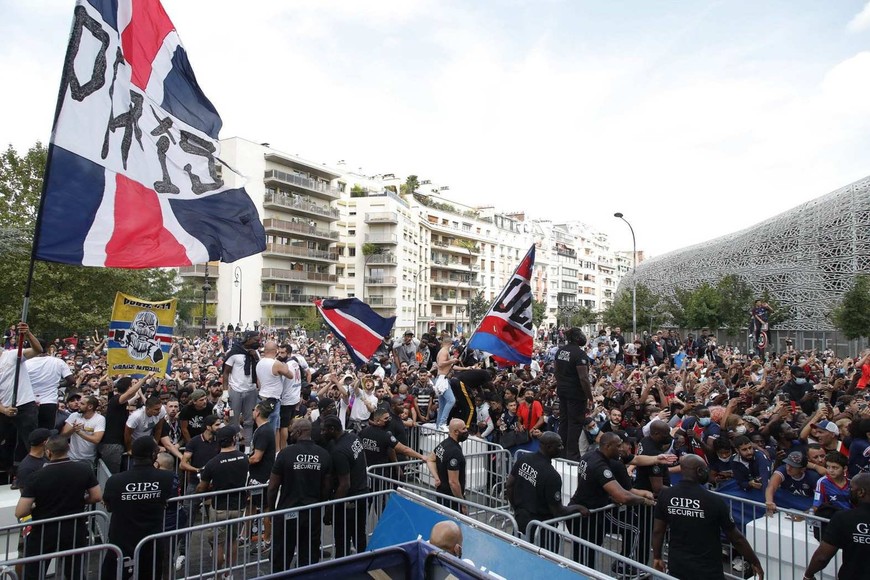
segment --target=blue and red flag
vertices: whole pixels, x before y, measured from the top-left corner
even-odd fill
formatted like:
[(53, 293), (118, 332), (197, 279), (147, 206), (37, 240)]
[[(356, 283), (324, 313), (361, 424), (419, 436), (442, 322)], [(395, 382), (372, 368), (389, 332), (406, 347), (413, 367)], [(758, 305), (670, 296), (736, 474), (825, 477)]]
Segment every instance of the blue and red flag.
[(466, 348), (481, 350), (512, 364), (530, 364), (534, 339), (532, 327), (532, 307), (533, 297), (530, 283), (535, 257), (535, 246), (533, 245), (525, 256), (467, 344)]
[(215, 260), (230, 262), (265, 250), (265, 233), (255, 206), (235, 175), (221, 174), (218, 134), (223, 121), (199, 86), (178, 35), (159, 0), (77, 0), (49, 151), (44, 194), (36, 237), (35, 257), (40, 260), (99, 267), (138, 268), (187, 265)]
[(316, 300), (315, 304), (318, 310), (337, 338), (343, 343), (354, 362), (359, 367), (365, 364), (382, 344), (384, 339), (392, 330), (396, 317), (385, 318), (379, 315), (368, 305), (356, 298), (334, 299)]

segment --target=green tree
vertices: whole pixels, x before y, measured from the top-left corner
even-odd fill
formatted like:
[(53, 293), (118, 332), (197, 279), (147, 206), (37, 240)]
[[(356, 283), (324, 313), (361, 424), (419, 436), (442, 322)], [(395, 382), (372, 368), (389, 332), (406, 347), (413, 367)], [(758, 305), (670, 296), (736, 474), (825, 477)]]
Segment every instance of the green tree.
[(0, 228), (14, 228), (32, 235), (42, 188), (42, 178), (44, 173), (47, 155), (47, 149), (38, 141), (22, 156), (10, 145), (0, 158)]
[[(636, 289), (637, 319), (638, 333), (643, 329), (662, 322), (662, 316), (660, 312), (660, 308), (662, 301), (660, 297), (644, 284), (638, 283)], [(627, 288), (617, 294), (611, 305), (602, 313), (601, 319), (604, 325), (612, 327), (619, 326), (624, 330), (632, 328), (632, 293), (630, 288)]]
[(722, 325), (721, 310), (721, 297), (717, 288), (705, 282), (696, 288), (692, 293), (688, 301), (686, 312), (686, 318), (689, 323), (689, 328), (703, 328), (718, 329)]
[(671, 323), (678, 328), (684, 329), (690, 327), (686, 312), (693, 291), (678, 287), (674, 287), (674, 294), (663, 299), (661, 305), (663, 312), (666, 313)]
[(870, 337), (870, 275), (859, 275), (855, 279), (837, 307), (832, 311), (832, 319), (834, 323), (845, 335), (848, 339), (852, 340), (864, 337)]
[(485, 299), (483, 290), (478, 290), (471, 298), (469, 302), (469, 316), (471, 325), (473, 330), (486, 314), (491, 304)]
[(417, 175), (408, 175), (405, 183), (401, 185), (401, 194), (414, 194), (419, 187), (420, 183)]
[(574, 307), (564, 309), (560, 309), (558, 317), (571, 327), (583, 327), (598, 322), (599, 314), (584, 306), (578, 305)]
[(541, 325), (546, 315), (547, 307), (546, 301), (533, 300), (532, 307), (533, 324), (537, 327)]
[(358, 184), (354, 184), (351, 189), (350, 192), (352, 198), (363, 197), (367, 197), (367, 190)]
[(323, 320), (315, 307), (304, 307), (302, 311), (302, 319), (300, 323), (308, 332), (317, 332), (323, 327)]
[(748, 283), (738, 275), (730, 274), (720, 279), (716, 286), (720, 297), (719, 308), (720, 325), (726, 327), (733, 335), (748, 326), (749, 318), (749, 313), (753, 303), (753, 292)]
[(761, 295), (760, 299), (771, 307), (772, 312), (770, 314), (768, 318), (768, 322), (771, 328), (789, 320), (794, 316), (790, 307), (783, 306), (779, 301), (772, 297), (767, 289), (764, 289)]
[(362, 251), (363, 255), (367, 257), (373, 255), (381, 253), (381, 247), (375, 244), (371, 243), (364, 243), (362, 247)]

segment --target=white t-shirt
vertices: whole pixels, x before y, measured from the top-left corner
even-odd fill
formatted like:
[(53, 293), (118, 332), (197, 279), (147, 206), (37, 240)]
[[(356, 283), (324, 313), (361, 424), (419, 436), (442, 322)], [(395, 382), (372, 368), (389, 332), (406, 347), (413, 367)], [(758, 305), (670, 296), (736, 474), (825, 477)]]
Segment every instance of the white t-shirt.
[[(73, 433), (70, 437), (70, 444), (69, 457), (74, 460), (83, 460), (92, 461), (96, 458), (97, 452), (97, 445), (88, 441)], [(89, 436), (99, 432), (105, 432), (105, 417), (99, 413), (95, 413), (90, 419), (86, 419), (80, 412), (74, 412), (67, 418), (66, 424), (70, 425), (83, 424), (83, 431)]]
[(252, 377), (244, 373), (245, 359), (245, 355), (239, 354), (231, 355), (224, 363), (232, 368), (229, 377), (229, 388), (238, 392), (246, 392), (256, 390), (256, 384), (251, 381)]
[(257, 363), (256, 372), (259, 385), (259, 394), (261, 398), (271, 398), (280, 399), (283, 390), (282, 375), (277, 375), (273, 374), (274, 365), (279, 361), (273, 358), (263, 358)]
[(377, 406), (377, 398), (373, 393), (368, 395), (364, 389), (359, 389), (356, 393), (352, 393), (351, 396), (355, 398), (350, 413), (350, 420), (363, 421), (370, 419), (371, 413), (365, 403), (366, 400), (373, 405)]
[(27, 369), (37, 403), (56, 404), (58, 401), (58, 395), (59, 385), (61, 381), (72, 374), (67, 364), (60, 358), (48, 356), (41, 356), (28, 360)]
[[(17, 349), (15, 350), (4, 350), (0, 356), (0, 404), (7, 406), (12, 406), (14, 381), (17, 356)], [(28, 369), (29, 360), (23, 359), (21, 364), (16, 405), (19, 406), (36, 401), (33, 391)]]
[(295, 359), (291, 359), (286, 363), (289, 369), (295, 378), (291, 380), (285, 377), (281, 377), (282, 383), (281, 406), (290, 406), (298, 404), (301, 399), (301, 372), (300, 367)]
[(132, 432), (132, 441), (145, 436), (153, 436), (154, 427), (167, 415), (165, 406), (162, 406), (158, 414), (150, 417), (146, 415), (146, 408), (142, 407), (131, 413), (127, 420), (126, 426), (131, 428)]

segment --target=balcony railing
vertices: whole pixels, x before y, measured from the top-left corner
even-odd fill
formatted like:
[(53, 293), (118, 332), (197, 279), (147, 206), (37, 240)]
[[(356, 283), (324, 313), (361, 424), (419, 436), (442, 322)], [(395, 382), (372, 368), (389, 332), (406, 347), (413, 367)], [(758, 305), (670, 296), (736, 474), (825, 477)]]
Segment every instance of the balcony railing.
[(298, 318), (291, 318), (278, 317), (274, 318), (266, 318), (263, 322), (264, 325), (268, 327), (283, 328), (293, 328), (298, 324), (302, 324), (302, 319)]
[(365, 223), (398, 223), (398, 214), (394, 212), (374, 212), (370, 213), (365, 213)]
[(276, 170), (266, 170), (264, 178), (265, 181), (276, 181), (297, 186), (316, 193), (336, 199), (340, 197), (341, 193), (338, 189), (309, 178)]
[(396, 298), (372, 297), (371, 296), (366, 298), (366, 303), (374, 307), (396, 307), (397, 303)]
[(372, 285), (384, 285), (395, 286), (397, 283), (397, 277), (386, 276), (388, 277), (365, 277), (365, 284)]
[(338, 261), (338, 254), (322, 250), (311, 249), (307, 248), (283, 244), (267, 243), (264, 252), (296, 257), (334, 261)]
[(262, 292), (261, 295), (261, 302), (264, 303), (290, 304), (301, 305), (311, 304), (315, 300), (328, 298), (326, 296), (312, 295), (297, 293), (284, 293)]
[(382, 253), (376, 253), (365, 257), (365, 264), (369, 265), (384, 264), (397, 264), (398, 260), (397, 256), (394, 254), (386, 252)]
[(337, 283), (337, 275), (322, 273), (294, 270), (290, 270), (274, 268), (263, 268), (261, 278), (266, 279), (290, 280), (316, 282), (321, 283)]
[[(210, 317), (205, 317), (205, 323), (206, 327), (217, 327), (217, 322), (216, 318)], [(192, 327), (198, 328), (202, 326), (202, 318), (193, 316), (192, 319)]]
[[(206, 266), (203, 264), (196, 264), (198, 265), (184, 266), (179, 267), (179, 275), (184, 276), (204, 276), (205, 274)], [(209, 269), (209, 273), (210, 277), (215, 277), (217, 273), (218, 269), (213, 267)]]
[(339, 236), (339, 232), (319, 229), (308, 224), (273, 218), (268, 218), (263, 220), (264, 229), (274, 231), (295, 233), (307, 236), (333, 240), (337, 240)]
[(264, 205), (270, 204), (293, 209), (331, 219), (338, 219), (341, 213), (336, 209), (295, 198), (289, 194), (281, 193), (266, 192), (264, 195)]
[(397, 234), (370, 234), (366, 233), (364, 238), (366, 243), (373, 243), (398, 244), (398, 238)]

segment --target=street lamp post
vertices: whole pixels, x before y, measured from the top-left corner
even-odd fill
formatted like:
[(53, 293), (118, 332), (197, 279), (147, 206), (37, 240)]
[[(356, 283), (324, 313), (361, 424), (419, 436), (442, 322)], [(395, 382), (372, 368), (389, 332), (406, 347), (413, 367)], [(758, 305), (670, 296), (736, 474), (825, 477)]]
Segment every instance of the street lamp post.
[(206, 263), (204, 273), (204, 282), (202, 287), (203, 295), (201, 325), (201, 335), (204, 339), (206, 335), (206, 326), (207, 304), (207, 293), (211, 290), (211, 286), (209, 282), (208, 267), (208, 263)]
[(242, 270), (240, 266), (236, 266), (234, 270), (234, 284), (239, 290), (239, 325), (241, 328), (242, 316), (243, 290)]
[(626, 220), (621, 212), (616, 212), (613, 216), (624, 221), (629, 227), (632, 235), (633, 249), (632, 255), (633, 259), (632, 274), (632, 334), (633, 332), (632, 340), (637, 339), (637, 322), (636, 299), (636, 288), (637, 284), (636, 275), (636, 265), (637, 259), (636, 240), (634, 230), (630, 223)]

